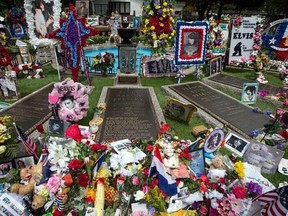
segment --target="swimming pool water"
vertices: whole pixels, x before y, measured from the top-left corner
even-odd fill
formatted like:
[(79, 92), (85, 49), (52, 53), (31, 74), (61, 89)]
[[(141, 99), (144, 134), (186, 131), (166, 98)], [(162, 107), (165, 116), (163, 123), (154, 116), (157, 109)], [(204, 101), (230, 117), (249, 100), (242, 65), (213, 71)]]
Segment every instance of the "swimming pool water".
[[(93, 59), (96, 55), (103, 54), (106, 52), (109, 52), (114, 54), (115, 60), (113, 71), (113, 73), (117, 73), (118, 69), (118, 47), (94, 47), (96, 48), (89, 49), (85, 51), (84, 52), (85, 57), (88, 61), (90, 66), (91, 64), (92, 66)], [(140, 73), (142, 72), (141, 59), (144, 56), (148, 56), (152, 55), (152, 53), (151, 49), (147, 48), (138, 48), (137, 46), (136, 53), (136, 73)]]

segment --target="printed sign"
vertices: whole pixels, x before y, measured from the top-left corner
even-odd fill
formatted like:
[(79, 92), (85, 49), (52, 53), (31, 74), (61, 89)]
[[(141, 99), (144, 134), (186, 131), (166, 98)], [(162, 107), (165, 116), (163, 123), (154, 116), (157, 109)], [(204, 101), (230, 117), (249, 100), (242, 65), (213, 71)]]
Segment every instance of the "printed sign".
[(147, 77), (154, 77), (165, 76), (169, 76), (172, 74), (176, 75), (177, 71), (177, 69), (174, 64), (172, 59), (164, 58), (149, 60), (149, 58), (145, 57), (144, 58), (142, 61), (144, 66), (145, 63), (144, 70), (144, 75)]
[(243, 21), (242, 21), (241, 25), (237, 26), (238, 27), (233, 26), (232, 29), (229, 57), (229, 65), (232, 61), (237, 60), (239, 60), (244, 57), (249, 58), (251, 51), (252, 53), (253, 39), (253, 35), (255, 32), (256, 22), (257, 16), (252, 16), (254, 17), (243, 17)]

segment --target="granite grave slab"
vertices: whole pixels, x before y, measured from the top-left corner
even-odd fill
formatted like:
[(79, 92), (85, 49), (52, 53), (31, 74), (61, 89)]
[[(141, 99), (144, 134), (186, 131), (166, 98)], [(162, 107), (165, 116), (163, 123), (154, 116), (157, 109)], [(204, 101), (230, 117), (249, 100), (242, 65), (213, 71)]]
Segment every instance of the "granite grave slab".
[(148, 139), (152, 138), (156, 140), (159, 129), (159, 123), (157, 118), (157, 114), (154, 107), (148, 88), (108, 88), (107, 90), (105, 102), (106, 102), (107, 106), (103, 116), (104, 121), (99, 131), (99, 136), (98, 140), (101, 141), (112, 139), (115, 140), (127, 139), (126, 138), (130, 139), (134, 138), (139, 139), (141, 138)]
[(42, 88), (36, 92), (25, 97), (19, 100), (7, 108), (0, 111), (1, 116), (7, 115), (11, 115), (14, 119), (17, 125), (27, 134), (31, 133), (35, 129), (37, 125), (42, 123), (46, 121), (46, 120), (53, 115), (48, 107), (48, 94), (52, 91), (53, 87), (53, 83)]
[(171, 89), (191, 103), (203, 110), (207, 113), (232, 129), (242, 134), (246, 134), (247, 137), (251, 131), (255, 129), (263, 128), (265, 124), (272, 122), (269, 117), (258, 113), (254, 113), (250, 107), (241, 103), (241, 102), (226, 95), (200, 82), (193, 82), (185, 84), (169, 86), (170, 90)]

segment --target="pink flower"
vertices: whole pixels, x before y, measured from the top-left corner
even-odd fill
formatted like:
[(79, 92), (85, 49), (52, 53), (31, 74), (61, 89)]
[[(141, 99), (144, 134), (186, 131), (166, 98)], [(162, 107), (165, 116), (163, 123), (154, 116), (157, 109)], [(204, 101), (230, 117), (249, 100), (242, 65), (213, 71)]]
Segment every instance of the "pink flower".
[(132, 179), (132, 184), (134, 185), (138, 185), (139, 183), (139, 178), (137, 176), (133, 176)]
[(261, 50), (261, 46), (257, 44), (254, 44), (252, 48), (255, 50)]
[(51, 193), (56, 194), (57, 191), (61, 184), (61, 178), (56, 174), (54, 174), (54, 175), (50, 177), (46, 185), (46, 186), (50, 191)]
[(147, 184), (144, 184), (142, 188), (143, 193), (145, 194), (149, 193), (150, 189)]

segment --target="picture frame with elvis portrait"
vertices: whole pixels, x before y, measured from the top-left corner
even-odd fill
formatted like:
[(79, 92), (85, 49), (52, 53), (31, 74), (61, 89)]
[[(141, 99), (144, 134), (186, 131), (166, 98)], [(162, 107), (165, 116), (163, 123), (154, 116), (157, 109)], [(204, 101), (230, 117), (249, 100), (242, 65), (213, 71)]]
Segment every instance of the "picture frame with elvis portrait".
[(14, 71), (6, 71), (5, 76), (0, 76), (0, 89), (1, 97), (6, 101), (12, 101), (17, 100), (20, 98), (20, 94), (17, 82), (16, 75), (16, 73), (14, 77), (14, 73), (11, 73)]
[(242, 157), (247, 149), (250, 143), (251, 142), (245, 139), (239, 135), (235, 134), (235, 133), (230, 131), (226, 136), (225, 139), (226, 141), (224, 147), (230, 150), (234, 153), (240, 157)]
[(206, 58), (206, 44), (208, 36), (208, 22), (204, 21), (187, 22), (183, 21), (178, 21), (176, 24), (176, 36), (175, 59), (175, 65), (181, 65), (200, 64), (204, 63)]
[(53, 118), (49, 119), (49, 133), (52, 134), (64, 134), (64, 123), (59, 119), (51, 119)]
[(241, 102), (245, 104), (255, 104), (257, 100), (258, 93), (259, 87), (259, 83), (244, 83), (243, 85), (241, 98)]
[(11, 161), (7, 161), (5, 162), (1, 162), (0, 165), (0, 179), (6, 177), (9, 173), (10, 171), (13, 167), (13, 162)]
[(35, 159), (33, 155), (27, 155), (29, 156), (25, 156), (17, 157), (13, 158), (13, 164), (16, 169), (28, 168), (35, 164)]
[(220, 146), (222, 143), (224, 139), (224, 131), (222, 129), (218, 128), (216, 128), (209, 134), (204, 143), (204, 151), (208, 153), (212, 153), (216, 151)]
[(197, 108), (194, 105), (185, 103), (182, 102), (170, 97), (167, 97), (165, 106), (163, 110), (163, 112), (165, 116), (178, 121), (180, 122), (189, 123), (192, 117), (193, 113), (197, 112)]
[(189, 168), (193, 175), (194, 173), (195, 177), (199, 177), (206, 172), (205, 169), (205, 164), (204, 149), (202, 148), (198, 148), (188, 153), (192, 156), (192, 159), (189, 164)]
[(214, 74), (222, 72), (223, 68), (222, 61), (222, 56), (218, 56), (209, 60), (209, 72), (210, 76)]

